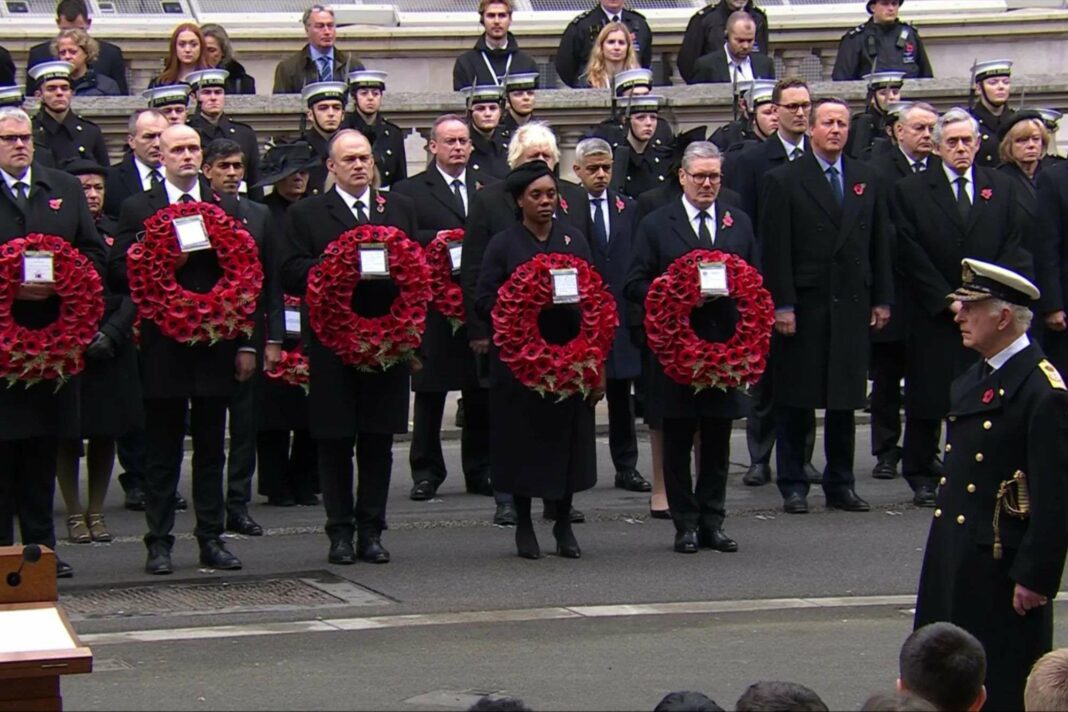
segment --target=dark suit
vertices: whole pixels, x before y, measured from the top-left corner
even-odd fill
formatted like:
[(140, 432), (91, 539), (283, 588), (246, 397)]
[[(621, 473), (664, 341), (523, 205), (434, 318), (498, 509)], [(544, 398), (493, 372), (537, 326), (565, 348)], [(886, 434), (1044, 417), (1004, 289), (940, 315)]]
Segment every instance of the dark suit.
[(355, 129), (361, 132), (371, 144), (380, 181), (382, 187), (387, 188), (407, 177), (407, 165), (403, 130), (379, 114), (374, 124), (368, 124), (358, 112), (351, 112), (346, 117), (342, 127)]
[[(320, 81), (318, 64), (311, 57), (308, 43), (302, 49), (283, 58), (276, 66), (272, 94), (300, 93), (305, 85)], [(345, 82), (350, 71), (365, 69), (364, 64), (348, 53), (334, 47), (333, 81)]]
[(0, 86), (11, 86), (15, 84), (15, 67), (10, 54), (5, 48), (0, 47)]
[(939, 426), (949, 408), (950, 384), (978, 358), (973, 351), (964, 347), (946, 296), (961, 285), (961, 260), (966, 257), (997, 263), (1031, 276), (1033, 272), (1031, 257), (1021, 250), (1021, 224), (1010, 180), (990, 169), (974, 167), (974, 200), (966, 221), (959, 214), (954, 187), (950, 185), (941, 163), (920, 174), (905, 178), (895, 186), (895, 201), (900, 274), (908, 294), (906, 426), (902, 471), (914, 487), (923, 484), (934, 485), (936, 475), (928, 468), (937, 451)]
[[(221, 115), (214, 124), (200, 113), (196, 113), (189, 119), (188, 124), (197, 131), (201, 138), (201, 144), (205, 152), (210, 142), (216, 139), (229, 139), (239, 144), (245, 159), (245, 181), (248, 186), (252, 186), (258, 181), (259, 175), (260, 147), (255, 130), (247, 124), (231, 120), (226, 114)], [(262, 200), (263, 194), (262, 188), (250, 188), (247, 195), (255, 200)]]
[[(226, 408), (235, 386), (235, 360), (238, 348), (250, 345), (246, 337), (209, 344), (186, 345), (164, 335), (152, 321), (142, 320), (140, 343), (143, 391), (145, 399), (146, 507), (146, 546), (158, 545), (173, 548), (174, 499), (180, 474), (187, 417), (193, 442), (193, 495), (196, 513), (195, 535), (201, 544), (220, 537), (224, 529), (223, 472), (225, 461)], [(127, 251), (138, 240), (147, 219), (170, 204), (163, 184), (128, 198), (121, 207), (117, 237), (109, 256), (108, 267), (109, 284), (117, 293), (130, 294), (127, 272)], [(210, 290), (222, 274), (213, 250), (190, 253), (187, 264), (176, 273), (179, 284), (185, 288), (202, 293)], [(200, 180), (201, 199), (222, 208), (230, 217), (237, 214), (236, 200), (213, 193), (205, 179)]]
[[(117, 220), (124, 201), (131, 196), (144, 192), (144, 188), (135, 161), (134, 154), (130, 151), (118, 163), (111, 165), (105, 180), (105, 192), (104, 213), (110, 217)], [(158, 168), (162, 176), (163, 171), (162, 166)]]
[[(680, 76), (688, 83), (691, 83), (695, 65), (699, 58), (722, 46), (725, 39), (726, 25), (729, 16), (734, 12), (729, 5), (722, 1), (708, 5), (695, 13), (688, 22), (676, 60)], [(756, 26), (755, 42), (752, 51), (770, 55), (768, 24), (765, 11), (749, 0), (742, 9), (751, 16)]]
[[(677, 383), (666, 375), (655, 356), (647, 361), (650, 366), (647, 409), (659, 411), (652, 416), (661, 419), (664, 436), (664, 475), (669, 506), (677, 531), (695, 531), (699, 528), (721, 529), (725, 516), (725, 493), (728, 468), (731, 421), (748, 412), (748, 397), (736, 389), (725, 391), (710, 388), (697, 392), (690, 386)], [(735, 254), (760, 269), (759, 251), (749, 219), (740, 211), (714, 206), (708, 210), (716, 223), (713, 245), (701, 243), (693, 229), (681, 197), (645, 217), (638, 227), (634, 258), (624, 286), (626, 297), (637, 304), (644, 304), (651, 282), (666, 271), (674, 261), (695, 250), (719, 250)], [(731, 299), (718, 299), (696, 309), (691, 316), (692, 327), (702, 339), (724, 342), (733, 333), (738, 316)], [(695, 432), (701, 432), (699, 472), (695, 492), (690, 472), (690, 456)]]
[(108, 165), (108, 152), (102, 132), (96, 124), (79, 116), (72, 111), (68, 111), (62, 122), (58, 122), (42, 109), (32, 119), (34, 140), (49, 148), (57, 165), (62, 166), (64, 161), (75, 158), (92, 160), (103, 166)]
[[(960, 626), (978, 638), (986, 653), (986, 710), (1023, 710), (1025, 681), (1034, 662), (1053, 647), (1053, 600), (1060, 586), (1068, 542), (1065, 526), (1067, 507), (1064, 479), (1068, 466), (1068, 449), (1064, 435), (1068, 426), (1068, 396), (1062, 379), (1043, 358), (1040, 348), (1032, 343), (988, 376), (982, 377), (978, 362), (952, 383), (945, 463), (946, 478), (939, 492), (927, 542), (917, 597), (915, 627), (944, 620)], [(1020, 469), (1026, 474), (1031, 512), (1026, 519), (995, 513), (999, 485)], [(1013, 594), (1016, 583), (1049, 598), (1050, 603), (1019, 615), (1013, 608)], [(994, 526), (996, 521), (1003, 549), (1002, 558), (994, 559)]]
[[(384, 528), (392, 458), (393, 434), (406, 432), (408, 423), (409, 368), (403, 363), (384, 371), (365, 372), (344, 364), (336, 354), (320, 342), (308, 324), (305, 309), (302, 323), (310, 365), (309, 417), (311, 434), (318, 442), (320, 480), (327, 517), (326, 532), (332, 541), (351, 540), (353, 535), (377, 537)], [(283, 286), (289, 294), (304, 296), (309, 272), (327, 248), (341, 233), (358, 226), (356, 218), (334, 188), (323, 195), (298, 201), (287, 212), (286, 241), (287, 252), (282, 265)], [(416, 235), (415, 204), (405, 196), (371, 191), (370, 223), (395, 226), (409, 235)], [(352, 306), (360, 313), (382, 314), (395, 298), (396, 288), (391, 280), (364, 281), (356, 289)], [(358, 498), (353, 502), (353, 447), (355, 443), (358, 472)], [(379, 196), (385, 201), (377, 207)]]
[[(1037, 282), (1042, 296), (1034, 309), (1036, 320), (1065, 309), (1068, 304), (1068, 250), (1065, 245), (1065, 239), (1068, 235), (1068, 164), (1063, 162), (1050, 168), (1043, 168), (1037, 175), (1037, 197), (1038, 213), (1035, 261)], [(1042, 347), (1056, 367), (1063, 372), (1068, 372), (1068, 332), (1056, 332), (1045, 328)]]
[[(412, 376), (412, 389), (415, 393), (412, 437), (409, 459), (413, 483), (430, 482), (436, 490), (446, 478), (447, 472), (441, 445), (440, 433), (447, 392), (462, 390), (464, 411), (461, 445), (461, 464), (469, 491), (485, 489), (489, 481), (489, 434), (488, 391), (480, 386), (466, 328), (453, 329), (446, 318), (433, 307), (427, 313), (427, 326), (420, 349), (425, 357), (422, 370)], [(425, 247), (435, 238), (438, 231), (464, 227), (467, 211), (458, 203), (455, 195), (436, 165), (432, 164), (427, 170), (395, 185), (392, 191), (412, 199), (416, 206), (417, 240)], [(472, 171), (467, 171), (465, 190), (470, 204), (478, 190)]]
[(536, 61), (529, 55), (520, 49), (516, 38), (509, 32), (507, 36), (507, 46), (503, 49), (490, 49), (486, 43), (485, 34), (481, 35), (476, 42), (474, 48), (463, 53), (455, 60), (453, 71), (453, 90), (457, 91), (470, 86), (499, 84), (501, 79), (507, 75), (513, 75), (525, 73), (535, 73), (539, 71)]
[[(712, 52), (699, 58), (694, 67), (694, 73), (689, 83), (732, 83), (736, 80), (732, 75), (724, 47), (720, 47)], [(774, 61), (768, 56), (754, 51), (750, 56), (750, 61), (752, 73), (755, 79), (775, 79)]]
[(853, 463), (855, 440), (853, 410), (864, 407), (868, 358), (868, 336), (872, 307), (893, 304), (891, 241), (886, 190), (877, 173), (865, 163), (842, 157), (843, 203), (836, 202), (824, 171), (814, 155), (808, 154), (765, 175), (764, 204), (776, 207), (761, 213), (760, 232), (765, 259), (766, 284), (778, 309), (792, 308), (796, 319), (796, 334), (789, 336), (774, 334), (772, 346), (777, 418), (778, 484), (783, 496), (808, 493), (808, 483), (802, 471), (806, 419), (813, 409), (826, 409), (824, 490), (831, 496), (838, 496), (854, 487)]
[[(75, 377), (59, 387), (51, 380), (27, 387), (21, 383), (0, 389), (0, 545), (14, 545), (13, 518), (18, 517), (22, 544), (35, 543), (55, 547), (52, 511), (58, 440), (79, 438), (80, 432), (79, 403), (79, 378)], [(0, 242), (6, 243), (32, 232), (61, 236), (89, 258), (95, 268), (102, 271), (106, 249), (96, 230), (78, 178), (34, 164), (31, 173), (27, 209), (20, 208), (4, 182), (0, 181)], [(22, 325), (41, 328), (56, 319), (59, 308), (58, 296), (42, 301), (15, 301), (12, 311)], [(53, 208), (49, 201), (62, 200), (60, 208)]]
[[(117, 83), (121, 95), (129, 94), (126, 71), (125, 60), (121, 49), (115, 44), (95, 38), (99, 46), (99, 57), (89, 66), (99, 74), (109, 77)], [(27, 65), (27, 70), (38, 64), (55, 59), (51, 52), (52, 40), (33, 45), (30, 50)]]

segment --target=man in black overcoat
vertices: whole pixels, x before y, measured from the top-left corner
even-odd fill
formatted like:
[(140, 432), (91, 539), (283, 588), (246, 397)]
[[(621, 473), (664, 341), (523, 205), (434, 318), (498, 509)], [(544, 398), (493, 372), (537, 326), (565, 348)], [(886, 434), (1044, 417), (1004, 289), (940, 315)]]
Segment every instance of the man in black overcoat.
[(1068, 164), (1062, 161), (1038, 172), (1037, 176), (1038, 234), (1035, 243), (1037, 247), (1034, 257), (1037, 283), (1042, 295), (1034, 308), (1037, 314), (1044, 322), (1041, 347), (1060, 372), (1068, 372), (1068, 320), (1065, 315), (1068, 304), (1068, 253), (1065, 242), (1068, 237)]
[(698, 59), (712, 52), (721, 45), (724, 40), (728, 18), (735, 12), (743, 11), (751, 17), (756, 25), (756, 33), (752, 51), (771, 55), (767, 17), (764, 10), (756, 6), (753, 0), (721, 0), (706, 6), (694, 14), (688, 22), (676, 60), (679, 73), (687, 83), (692, 83), (694, 67)]
[[(432, 499), (448, 474), (441, 446), (441, 426), (448, 392), (460, 390), (463, 396), (464, 416), (461, 439), (461, 461), (467, 492), (492, 496), (489, 471), (489, 419), (487, 390), (480, 386), (466, 328), (453, 329), (448, 320), (433, 306), (428, 310), (427, 328), (422, 341), (423, 368), (412, 376), (412, 389), (415, 393), (412, 436), (409, 459), (413, 483), (410, 498), (419, 501)], [(395, 185), (392, 192), (411, 198), (416, 205), (417, 239), (426, 248), (440, 231), (464, 227), (469, 205), (477, 191), (495, 179), (489, 176), (476, 177), (468, 166), (471, 144), (468, 126), (461, 116), (446, 114), (436, 120), (431, 130), (429, 146), (434, 161), (427, 170)]]
[[(482, 361), (480, 378), (488, 377), (486, 357), (489, 352), (489, 325), (479, 314), (474, 306), (483, 256), (491, 238), (518, 223), (516, 205), (502, 181), (487, 186), (476, 194), (470, 204), (467, 219), (460, 282), (464, 294), (466, 327), (472, 350)], [(516, 130), (509, 149), (509, 163), (511, 168), (536, 159), (544, 160), (554, 170), (559, 162), (559, 151), (555, 135), (545, 122), (535, 121), (525, 124)], [(590, 209), (586, 191), (578, 185), (561, 179), (558, 183), (560, 202), (557, 218), (570, 224), (586, 235), (591, 234)], [(515, 514), (510, 495), (495, 492), (497, 507), (494, 519), (495, 523), (508, 525), (515, 524)], [(572, 509), (573, 521), (585, 519), (580, 511)]]
[(191, 86), (197, 102), (195, 111), (187, 122), (201, 135), (202, 144), (205, 148), (213, 141), (219, 139), (234, 141), (239, 145), (244, 156), (245, 168), (239, 191), (256, 200), (263, 200), (263, 189), (253, 188), (259, 177), (260, 149), (257, 134), (249, 124), (233, 120), (225, 111), (226, 89), (229, 73), (225, 69), (213, 68), (189, 73), (185, 79)]
[(982, 357), (952, 383), (947, 431), (945, 471), (928, 537), (917, 595), (915, 627), (946, 620), (972, 633), (982, 644), (987, 657), (985, 710), (1024, 710), (1024, 685), (1034, 662), (1052, 648), (1054, 626), (1052, 601), (1059, 591), (1068, 543), (1065, 521), (1068, 510), (1065, 475), (1068, 470), (1068, 391), (1060, 374), (1027, 335), (1038, 290), (1023, 276), (996, 264), (965, 258), (958, 289), (949, 296), (963, 343)]
[[(306, 310), (302, 314), (310, 372), (309, 413), (311, 435), (317, 442), (321, 488), (327, 517), (326, 531), (330, 541), (328, 560), (335, 564), (353, 564), (357, 558), (372, 563), (388, 563), (391, 554), (381, 544), (381, 533), (385, 526), (394, 434), (406, 432), (408, 423), (409, 365), (400, 363), (384, 371), (365, 372), (344, 364), (336, 354), (321, 343), (308, 323)], [(361, 132), (343, 128), (330, 143), (327, 166), (336, 183), (328, 193), (296, 202), (287, 212), (286, 253), (281, 267), (285, 292), (304, 297), (310, 269), (319, 262), (325, 249), (342, 233), (363, 224), (390, 225), (414, 237), (417, 233), (415, 203), (405, 196), (383, 193), (371, 187), (374, 160), (370, 143)], [(385, 313), (398, 292), (391, 280), (361, 280), (353, 296), (353, 309), (367, 316)], [(357, 498), (353, 498), (353, 446), (358, 473)]]
[[(173, 573), (171, 554), (174, 542), (175, 496), (180, 475), (188, 420), (194, 451), (192, 462), (193, 496), (196, 513), (195, 535), (199, 544), (201, 565), (217, 569), (241, 569), (241, 561), (226, 549), (222, 541), (225, 512), (223, 487), (224, 451), (227, 406), (236, 383), (252, 378), (257, 356), (249, 338), (241, 336), (213, 344), (186, 345), (164, 335), (152, 321), (142, 319), (140, 347), (145, 411), (146, 497), (146, 573), (161, 575)], [(127, 252), (143, 233), (145, 221), (161, 209), (178, 202), (204, 202), (218, 206), (235, 218), (238, 213), (234, 198), (217, 194), (201, 176), (202, 154), (199, 133), (187, 126), (170, 126), (160, 136), (164, 178), (160, 185), (129, 198), (122, 206), (116, 240), (108, 259), (109, 284), (116, 292), (128, 294)], [(200, 250), (178, 259), (177, 280), (184, 288), (200, 292), (209, 292), (222, 274), (213, 250)]]
[(387, 189), (395, 183), (407, 178), (407, 165), (403, 131), (399, 126), (382, 116), (380, 109), (385, 88), (386, 72), (366, 70), (357, 70), (348, 75), (349, 90), (354, 99), (354, 110), (346, 116), (344, 126), (361, 131), (371, 142), (380, 186)]
[(724, 42), (698, 59), (694, 66), (694, 73), (687, 83), (729, 83), (736, 86), (743, 82), (751, 82), (755, 79), (775, 79), (774, 62), (771, 57), (755, 49), (757, 28), (753, 17), (743, 10), (739, 10), (729, 16), (727, 23)]
[(806, 428), (812, 409), (825, 408), (824, 446), (827, 462), (822, 481), (828, 507), (850, 511), (869, 511), (869, 505), (856, 494), (854, 472), (855, 426), (854, 411), (865, 404), (870, 326), (881, 330), (889, 319), (893, 296), (890, 230), (885, 186), (871, 166), (843, 155), (849, 124), (849, 107), (839, 99), (820, 99), (812, 108), (812, 153), (766, 174), (764, 203), (776, 209), (762, 212), (760, 227), (767, 285), (776, 304), (775, 333), (772, 345), (776, 406), (778, 484), (787, 513), (807, 513), (808, 481), (803, 471)]
[(129, 150), (121, 160), (111, 166), (105, 184), (105, 196), (104, 213), (113, 219), (117, 219), (123, 202), (131, 196), (148, 190), (157, 185), (163, 180), (162, 169), (162, 157), (159, 145), (160, 136), (169, 124), (165, 116), (157, 110), (149, 108), (135, 111), (129, 119), (127, 141)]
[(974, 360), (974, 354), (962, 346), (946, 295), (960, 285), (960, 260), (968, 256), (1005, 265), (1030, 276), (1033, 271), (1031, 256), (1021, 249), (1021, 225), (1010, 179), (992, 170), (973, 164), (980, 144), (977, 123), (964, 109), (951, 109), (937, 120), (933, 143), (942, 160), (922, 173), (904, 179), (896, 185), (894, 200), (899, 272), (908, 295), (906, 301), (906, 419), (901, 470), (919, 499), (930, 500), (940, 476), (935, 463), (942, 420), (949, 410), (949, 386)]
[[(22, 544), (41, 544), (55, 549), (56, 543), (52, 515), (58, 442), (80, 437), (79, 387), (76, 377), (57, 388), (51, 380), (31, 386), (19, 384), (0, 389), (0, 546), (14, 545), (14, 519), (18, 517)], [(0, 109), (0, 242), (5, 243), (33, 232), (63, 237), (87, 257), (98, 271), (103, 271), (106, 249), (96, 230), (78, 178), (34, 164), (31, 119), (20, 109), (8, 107)], [(60, 303), (51, 284), (21, 284), (15, 294), (12, 313), (21, 325), (40, 328), (56, 320)], [(72, 567), (56, 557), (57, 576), (71, 576)]]

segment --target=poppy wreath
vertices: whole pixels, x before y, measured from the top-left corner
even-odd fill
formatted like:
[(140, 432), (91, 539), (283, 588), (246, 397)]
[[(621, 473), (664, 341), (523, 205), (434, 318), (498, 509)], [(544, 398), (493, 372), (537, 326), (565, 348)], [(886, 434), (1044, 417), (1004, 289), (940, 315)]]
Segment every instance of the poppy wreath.
[[(57, 388), (85, 368), (84, 351), (96, 333), (104, 312), (102, 280), (90, 260), (65, 240), (57, 236), (32, 233), (3, 244), (0, 248), (0, 365), (0, 374), (11, 388), (16, 382), (30, 386), (45, 380), (56, 381)], [(59, 315), (53, 322), (41, 328), (30, 328), (18, 324), (13, 315), (13, 303), (23, 279), (23, 256), (26, 251), (47, 251), (53, 254), (54, 293), (60, 298)]]
[[(309, 360), (303, 352), (299, 340), (293, 350), (281, 350), (281, 360), (274, 368), (265, 370), (265, 376), (270, 379), (283, 381), (283, 384), (302, 387), (306, 394), (309, 390)], [(301, 303), (300, 298), (286, 295), (283, 300), (286, 307), (299, 308)]]
[[(499, 349), (499, 356), (521, 384), (543, 395), (554, 394), (560, 401), (579, 392), (584, 396), (600, 384), (601, 376), (619, 321), (615, 300), (600, 276), (587, 261), (570, 254), (550, 253), (539, 255), (517, 267), (509, 278), (499, 289), (496, 303), (492, 311), (494, 342)], [(552, 306), (552, 281), (550, 269), (576, 268), (582, 318), (578, 335), (565, 344), (549, 344), (540, 333), (537, 319), (543, 308)]]
[[(131, 246), (127, 254), (127, 269), (131, 298), (137, 306), (139, 318), (153, 322), (164, 336), (189, 345), (235, 339), (239, 335), (252, 336), (253, 318), (264, 281), (264, 272), (258, 257), (258, 248), (252, 236), (235, 220), (218, 207), (204, 202), (175, 203), (158, 211), (145, 221), (144, 241)], [(176, 263), (181, 253), (172, 225), (174, 218), (201, 215), (222, 275), (210, 291), (202, 293), (186, 289), (176, 281)]]
[[(698, 391), (708, 388), (728, 389), (755, 384), (765, 370), (774, 319), (774, 304), (758, 270), (736, 255), (714, 250), (695, 250), (675, 260), (666, 271), (652, 282), (646, 298), (644, 323), (650, 349), (656, 356), (668, 377), (681, 384), (693, 386)], [(739, 316), (735, 332), (726, 342), (711, 342), (700, 339), (690, 324), (690, 314), (701, 298), (698, 264), (705, 262), (725, 262), (729, 297), (735, 301)]]
[(454, 278), (449, 252), (450, 245), (464, 242), (464, 229), (440, 230), (436, 236), (428, 245), (425, 252), (426, 261), (430, 271), (430, 284), (433, 306), (447, 319), (454, 334), (464, 325), (465, 320), (462, 289)]
[[(410, 359), (421, 342), (426, 323), (427, 306), (431, 298), (430, 275), (421, 246), (399, 229), (388, 226), (365, 224), (344, 232), (325, 248), (322, 260), (309, 271), (305, 301), (311, 327), (321, 342), (339, 356), (343, 363), (364, 371), (381, 371)], [(351, 305), (352, 295), (360, 280), (359, 244), (382, 243), (387, 249), (389, 275), (399, 291), (387, 314), (376, 317), (365, 317), (354, 312)]]

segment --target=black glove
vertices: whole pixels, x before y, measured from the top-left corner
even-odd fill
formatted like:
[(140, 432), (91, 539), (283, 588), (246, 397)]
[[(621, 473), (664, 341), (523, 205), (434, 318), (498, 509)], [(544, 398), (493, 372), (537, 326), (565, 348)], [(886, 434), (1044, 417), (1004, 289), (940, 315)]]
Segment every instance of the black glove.
[(115, 342), (111, 337), (102, 332), (97, 332), (94, 336), (87, 348), (85, 354), (87, 358), (97, 360), (103, 360), (115, 357)]

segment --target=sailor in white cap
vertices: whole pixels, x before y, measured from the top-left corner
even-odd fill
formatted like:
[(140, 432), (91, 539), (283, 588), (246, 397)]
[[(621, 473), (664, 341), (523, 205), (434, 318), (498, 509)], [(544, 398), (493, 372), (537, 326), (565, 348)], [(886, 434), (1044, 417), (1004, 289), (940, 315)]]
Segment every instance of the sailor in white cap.
[(668, 145), (656, 143), (655, 138), (660, 122), (659, 113), (662, 97), (651, 94), (632, 96), (620, 99), (620, 109), (623, 115), (624, 140), (614, 147), (614, 160), (612, 188), (636, 200), (642, 193), (663, 186), (670, 175), (671, 149)]
[(525, 73), (523, 74), (510, 74), (504, 78), (503, 83), (505, 94), (505, 110), (497, 134), (497, 141), (506, 149), (515, 130), (535, 118), (534, 116), (536, 91), (539, 85), (539, 73)]
[(149, 108), (158, 109), (167, 119), (170, 126), (187, 124), (189, 96), (192, 87), (185, 83), (163, 85), (152, 87), (142, 92), (142, 97), (146, 99)]
[(980, 148), (975, 160), (977, 165), (995, 167), (1000, 163), (998, 152), (999, 141), (998, 137), (1002, 124), (1008, 122), (1014, 112), (1008, 105), (1011, 91), (1011, 72), (1013, 61), (1006, 59), (997, 59), (974, 63), (972, 70), (972, 84), (969, 105), (970, 112), (979, 123), (980, 132)]
[(335, 133), (341, 128), (344, 117), (344, 109), (347, 99), (347, 85), (342, 82), (316, 82), (305, 86), (302, 92), (302, 101), (307, 108), (306, 114), (301, 121), (301, 138), (311, 145), (323, 163), (309, 171), (309, 180), (306, 196), (322, 194), (327, 176), (326, 162), (329, 142)]
[(348, 73), (349, 90), (354, 99), (354, 110), (346, 116), (345, 126), (359, 131), (365, 135), (371, 143), (380, 182), (379, 186), (382, 190), (407, 177), (406, 156), (402, 129), (382, 116), (380, 112), (382, 97), (386, 87), (387, 72), (368, 70), (359, 70)]
[(866, 160), (872, 156), (887, 152), (893, 145), (888, 132), (889, 121), (888, 106), (892, 103), (900, 100), (905, 73), (900, 71), (880, 71), (875, 73), (867, 74), (863, 78), (867, 83), (867, 98), (865, 110), (852, 116), (846, 147), (846, 154), (854, 158)]
[(35, 96), (39, 97), (41, 105), (32, 122), (35, 143), (47, 146), (58, 166), (68, 159), (79, 158), (91, 159), (102, 165), (108, 165), (108, 152), (101, 130), (97, 125), (72, 111), (73, 85), (70, 75), (74, 66), (67, 62), (51, 61), (38, 64), (28, 70), (28, 77)]
[(467, 119), (473, 148), (469, 165), (476, 170), (481, 170), (498, 179), (503, 179), (509, 172), (507, 160), (507, 146), (500, 145), (495, 139), (496, 131), (501, 122), (504, 100), (502, 87), (492, 84), (468, 87), (462, 90), (465, 100)]
[[(214, 139), (226, 139), (234, 141), (240, 145), (244, 154), (246, 171), (242, 187), (254, 185), (258, 181), (259, 169), (259, 143), (256, 133), (250, 125), (233, 120), (225, 111), (226, 85), (230, 73), (224, 69), (212, 68), (193, 72), (187, 75), (186, 80), (192, 88), (197, 101), (196, 110), (187, 123), (200, 134), (204, 150)], [(258, 199), (262, 197), (262, 190), (257, 189), (249, 194), (251, 198)]]
[(887, 70), (904, 71), (907, 78), (929, 78), (933, 76), (931, 65), (927, 57), (923, 44), (915, 27), (899, 19), (899, 11), (904, 0), (867, 0), (866, 8), (871, 17), (868, 21), (850, 30), (840, 39), (832, 76), (833, 81), (860, 80), (864, 75), (876, 71)]

